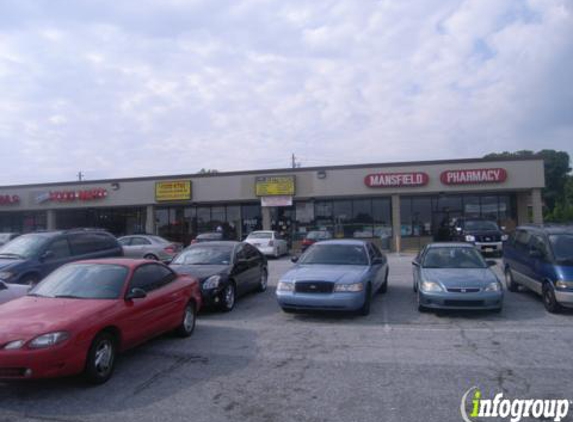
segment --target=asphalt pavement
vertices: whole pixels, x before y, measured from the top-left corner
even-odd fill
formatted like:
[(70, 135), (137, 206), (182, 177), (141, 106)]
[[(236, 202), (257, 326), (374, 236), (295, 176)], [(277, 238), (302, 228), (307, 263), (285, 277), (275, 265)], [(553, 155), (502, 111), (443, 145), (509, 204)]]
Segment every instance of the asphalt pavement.
[(284, 314), (275, 302), (274, 292), (278, 279), (292, 264), (287, 258), (270, 261), (270, 282), (268, 291), (243, 297), (231, 313), (208, 312), (201, 314), (194, 335), (187, 340), (165, 335), (119, 357), (114, 377), (106, 384), (95, 387), (86, 385), (80, 378), (0, 384), (0, 421), (186, 421), (345, 422), (414, 421), (461, 422), (460, 403), (465, 392), (476, 385), (488, 397), (500, 392), (506, 397), (538, 399), (559, 398), (573, 399), (573, 312), (556, 315), (547, 313), (538, 297), (528, 292), (506, 293), (504, 309), (501, 314), (483, 312), (419, 313), (412, 288), (411, 255), (389, 255), (390, 275), (388, 293), (375, 297), (368, 317), (340, 314)]

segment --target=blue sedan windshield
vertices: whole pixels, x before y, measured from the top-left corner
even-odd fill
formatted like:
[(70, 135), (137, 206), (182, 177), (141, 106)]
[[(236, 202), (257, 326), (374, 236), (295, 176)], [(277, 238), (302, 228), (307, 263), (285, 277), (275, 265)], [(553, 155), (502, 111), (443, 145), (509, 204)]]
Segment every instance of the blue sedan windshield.
[(486, 268), (487, 265), (480, 253), (475, 248), (459, 247), (432, 247), (425, 254), (423, 265), (424, 268)]
[(368, 265), (368, 259), (365, 252), (365, 248), (360, 245), (350, 245), (328, 244), (323, 245), (315, 244), (302, 256), (299, 262), (304, 265), (318, 264), (337, 265)]

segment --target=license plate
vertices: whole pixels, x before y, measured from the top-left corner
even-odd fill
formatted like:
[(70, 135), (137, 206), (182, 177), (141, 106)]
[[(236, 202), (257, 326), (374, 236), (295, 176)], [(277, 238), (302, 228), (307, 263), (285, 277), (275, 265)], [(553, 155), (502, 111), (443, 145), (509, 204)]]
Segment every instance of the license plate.
[(485, 248), (484, 250), (486, 253), (491, 252), (495, 251), (494, 250), (493, 248)]

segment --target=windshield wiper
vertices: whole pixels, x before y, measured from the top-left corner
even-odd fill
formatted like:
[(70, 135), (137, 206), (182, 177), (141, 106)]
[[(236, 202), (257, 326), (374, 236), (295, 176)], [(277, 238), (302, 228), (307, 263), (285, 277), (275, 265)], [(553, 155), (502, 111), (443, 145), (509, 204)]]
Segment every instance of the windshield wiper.
[(36, 297), (49, 297), (47, 296), (36, 293), (28, 293), (27, 296)]
[(23, 256), (18, 254), (12, 253), (0, 253), (0, 256), (9, 257), (13, 257), (19, 259), (25, 258)]
[(78, 299), (82, 299), (82, 297), (74, 295), (55, 295), (54, 298), (67, 298)]

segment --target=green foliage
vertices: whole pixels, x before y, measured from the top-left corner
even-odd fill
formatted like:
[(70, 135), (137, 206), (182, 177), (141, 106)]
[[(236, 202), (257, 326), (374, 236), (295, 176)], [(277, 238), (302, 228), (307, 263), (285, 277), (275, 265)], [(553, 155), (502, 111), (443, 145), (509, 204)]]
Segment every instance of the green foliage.
[[(505, 151), (501, 153), (494, 153), (488, 154), (483, 158), (498, 158), (531, 157), (538, 156), (544, 159), (545, 181), (546, 186), (543, 190), (543, 200), (548, 211), (548, 215), (552, 215), (554, 210), (560, 202), (566, 210), (569, 204), (573, 205), (573, 182), (568, 188), (571, 192), (571, 200), (567, 203), (565, 200), (566, 185), (571, 178), (568, 174), (571, 171), (569, 154), (564, 151), (560, 151), (545, 149), (535, 153), (529, 150), (522, 150), (514, 152)], [(558, 212), (566, 212), (562, 210)]]
[(197, 173), (200, 174), (213, 174), (218, 173), (218, 170), (214, 169), (207, 169), (203, 168)]

